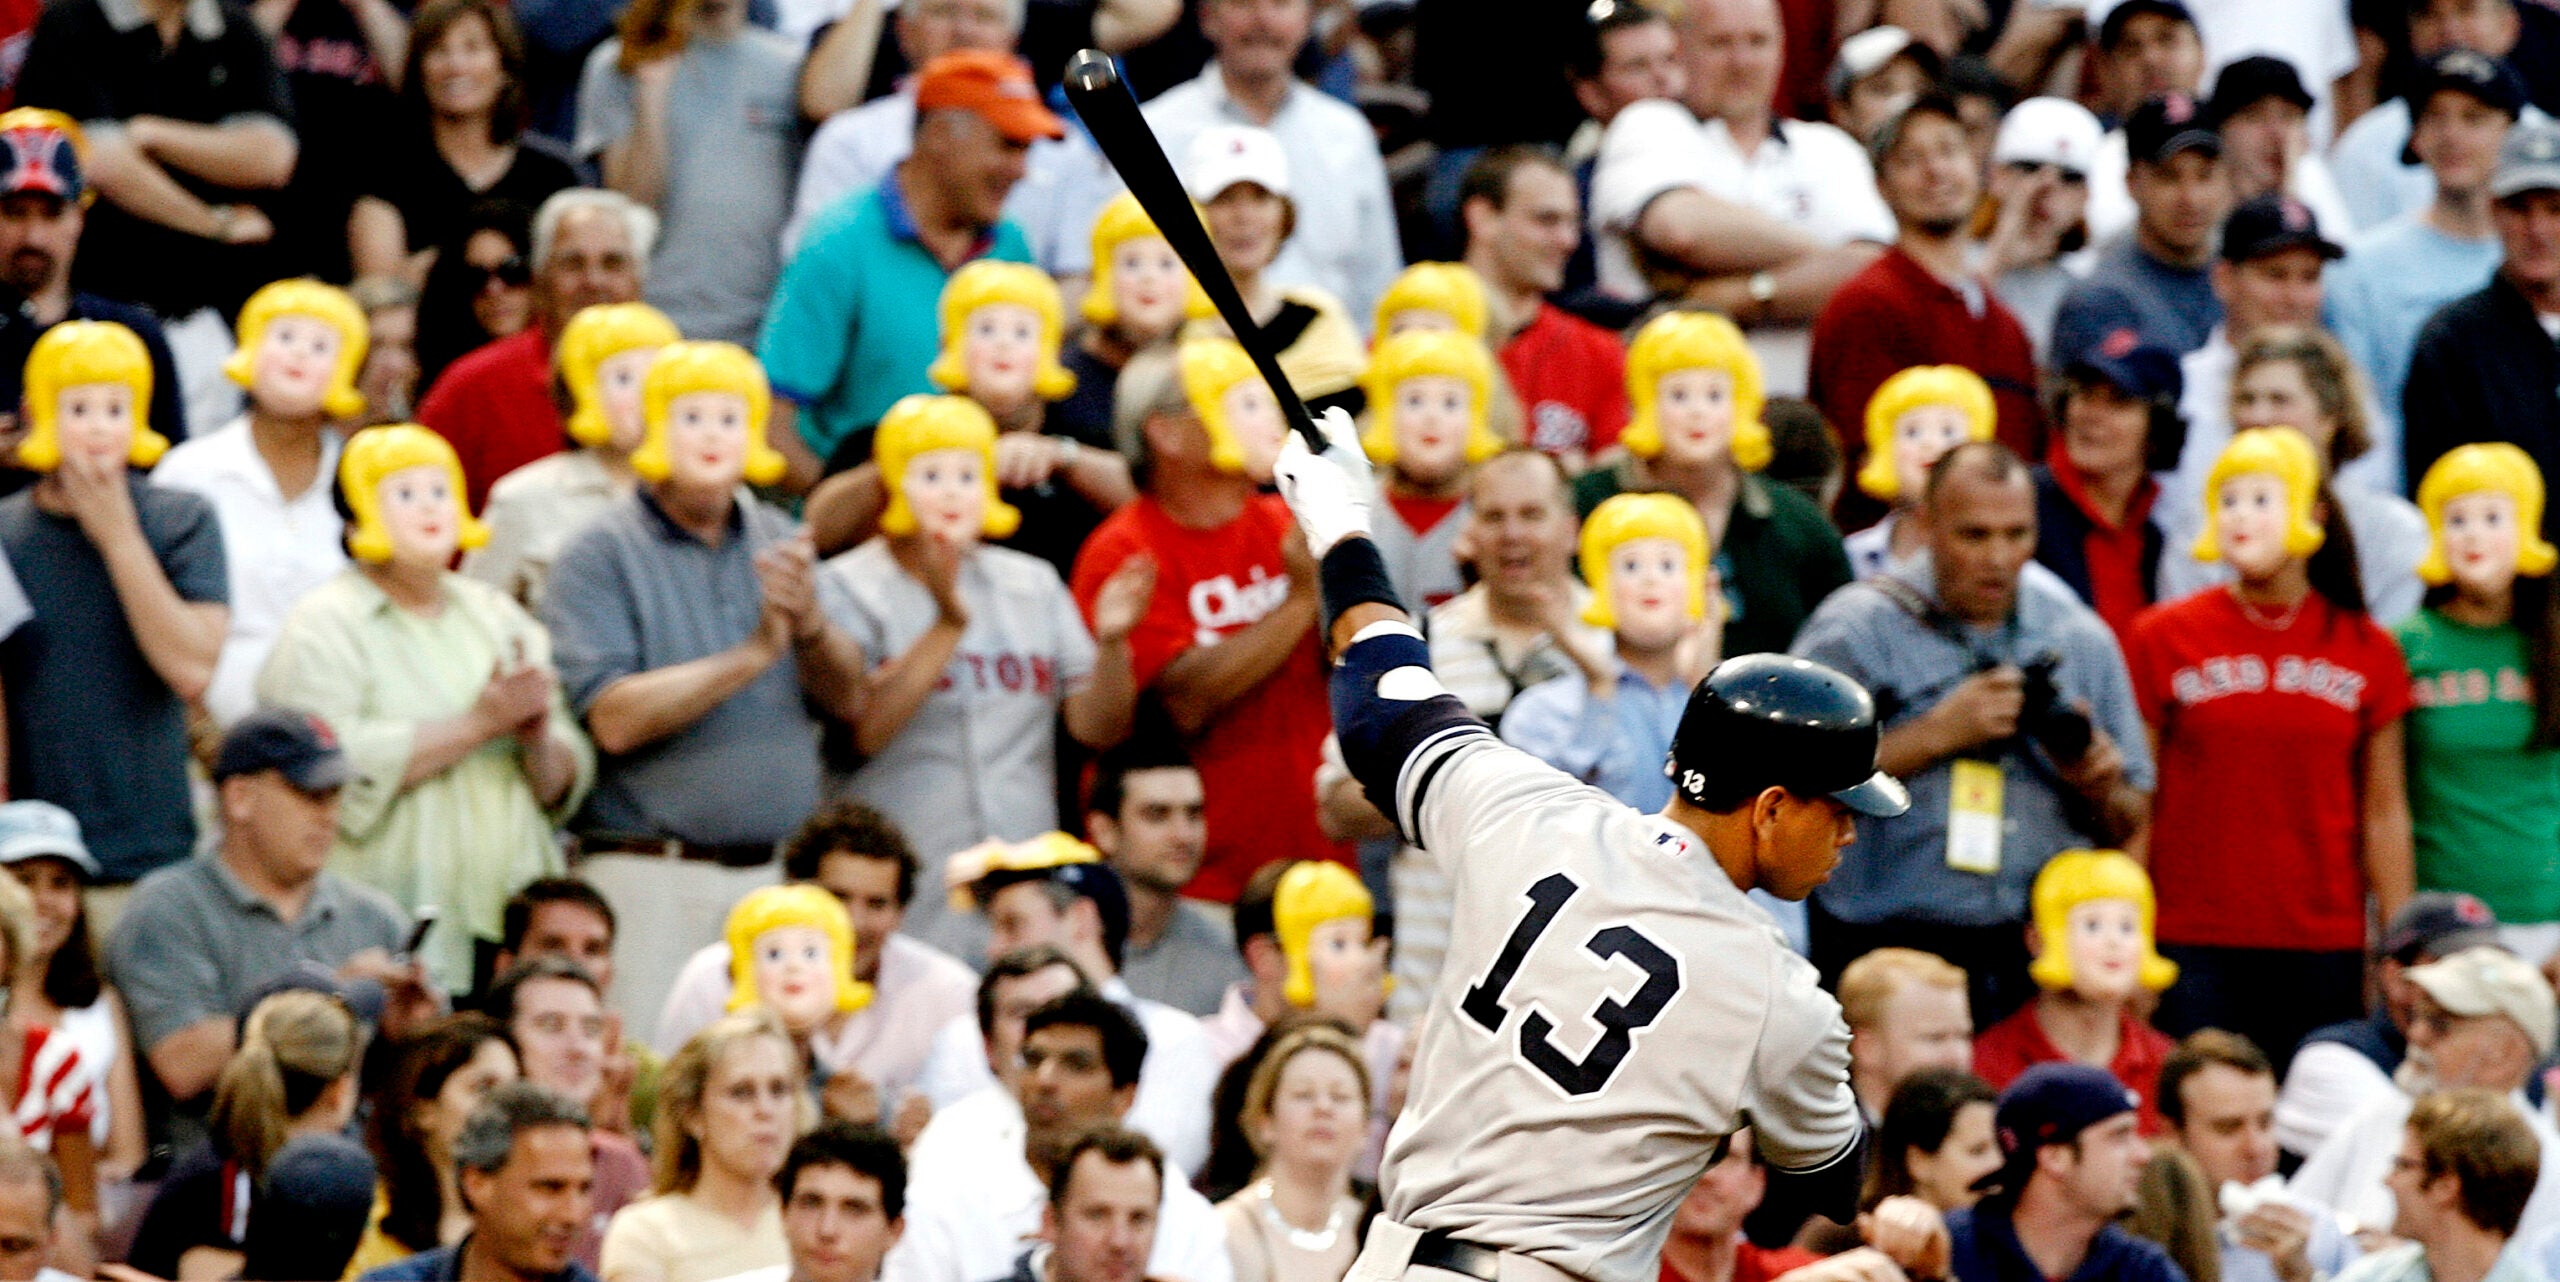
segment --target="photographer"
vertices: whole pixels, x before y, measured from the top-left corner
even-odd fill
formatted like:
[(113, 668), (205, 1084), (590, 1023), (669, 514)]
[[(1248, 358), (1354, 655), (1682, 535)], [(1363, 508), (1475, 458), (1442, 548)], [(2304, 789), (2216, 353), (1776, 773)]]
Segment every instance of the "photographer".
[(1928, 529), (1925, 552), (1834, 594), (1809, 619), (1792, 652), (1834, 666), (1873, 690), (1884, 729), (1878, 763), (1913, 789), (1913, 807), (1900, 818), (1862, 823), (1837, 872), (1811, 903), (1813, 959), (1829, 982), (1852, 958), (1893, 944), (1937, 953), (1970, 973), (1974, 1018), (1987, 1026), (2030, 997), (2025, 938), (2029, 888), (2050, 856), (2074, 847), (2120, 848), (2141, 857), (2153, 773), (2146, 733), (2114, 635), (2092, 609), (2044, 576), (2021, 579), (2036, 542), (2035, 495), (2027, 466), (1998, 443), (1969, 443), (1950, 451), (1931, 471), (1919, 514)]

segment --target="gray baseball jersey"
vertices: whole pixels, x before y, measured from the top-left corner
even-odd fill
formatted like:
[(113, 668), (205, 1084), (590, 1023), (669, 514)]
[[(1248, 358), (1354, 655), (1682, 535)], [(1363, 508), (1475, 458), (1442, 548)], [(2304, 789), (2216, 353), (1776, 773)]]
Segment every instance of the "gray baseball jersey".
[(1835, 1000), (1724, 872), (1696, 834), (1659, 816), (1643, 814), (1501, 742), (1445, 698), (1409, 656), (1362, 653), (1396, 638), (1363, 636), (1335, 674), (1336, 711), (1348, 758), (1378, 801), (1391, 796), (1398, 825), (1451, 874), (1456, 905), (1448, 956), (1422, 1026), (1407, 1108), (1391, 1133), (1381, 1179), (1386, 1214), (1403, 1224), (1525, 1254), (1595, 1282), (1650, 1282), (1675, 1209), (1726, 1137), (1747, 1125), (1773, 1167), (1819, 1169), (1856, 1148), (1861, 1120), (1848, 1083), (1848, 1033)]

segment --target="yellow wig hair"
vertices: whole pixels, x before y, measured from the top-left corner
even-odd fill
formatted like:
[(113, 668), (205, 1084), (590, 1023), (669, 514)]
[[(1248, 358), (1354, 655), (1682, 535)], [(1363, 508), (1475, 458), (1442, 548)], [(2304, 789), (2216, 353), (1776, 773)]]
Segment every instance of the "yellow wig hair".
[(1643, 325), (1630, 344), (1625, 370), (1632, 416), (1620, 439), (1630, 452), (1647, 460), (1660, 455), (1664, 443), (1655, 411), (1660, 378), (1692, 367), (1724, 370), (1732, 378), (1733, 418), (1731, 448), (1734, 459), (1744, 470), (1757, 471), (1766, 466), (1774, 452), (1769, 432), (1761, 418), (1766, 396), (1759, 363), (1738, 328), (1722, 316), (1704, 312), (1672, 310)]
[(83, 176), (82, 191), (77, 203), (84, 208), (96, 200), (97, 190), (88, 176), (90, 151), (83, 127), (71, 116), (55, 109), (19, 106), (0, 113), (0, 132), (26, 129), (59, 131), (68, 139)]
[(354, 386), (369, 345), (369, 326), (364, 313), (351, 296), (342, 290), (314, 279), (302, 278), (272, 282), (255, 292), (240, 309), (236, 326), (236, 348), (223, 365), (224, 373), (238, 386), (248, 389), (254, 385), (256, 353), (271, 322), (288, 315), (307, 316), (327, 324), (340, 334), (341, 346), (328, 378), (321, 408), (332, 418), (347, 419), (363, 413), (366, 401)]
[(1311, 936), (1315, 927), (1326, 922), (1350, 918), (1367, 921), (1374, 917), (1374, 900), (1356, 874), (1340, 864), (1325, 860), (1303, 860), (1292, 865), (1281, 877), (1275, 889), (1272, 908), (1274, 929), (1288, 969), (1283, 994), (1290, 1004), (1301, 1007), (1312, 1005), (1316, 996), (1311, 960)]
[(2221, 558), (2218, 543), (2218, 496), (2226, 481), (2240, 476), (2263, 473), (2273, 475), (2282, 483), (2286, 496), (2287, 518), (2284, 548), (2289, 555), (2306, 558), (2323, 544), (2326, 535), (2314, 516), (2321, 474), (2320, 462), (2307, 437), (2289, 426), (2238, 431), (2208, 472), (2204, 487), (2204, 527), (2192, 554), (2200, 561), (2213, 562)]
[(836, 984), (835, 1009), (849, 1013), (866, 1007), (874, 996), (872, 986), (854, 978), (855, 934), (849, 915), (841, 900), (819, 886), (807, 882), (759, 888), (740, 899), (727, 918), (724, 932), (730, 955), (732, 990), (727, 1009), (735, 1012), (761, 1003), (754, 976), (754, 941), (767, 930), (786, 927), (816, 927), (826, 935)]
[(35, 472), (50, 472), (60, 464), (61, 455), (57, 424), (59, 395), (72, 387), (95, 384), (120, 384), (131, 390), (135, 428), (127, 459), (132, 466), (149, 467), (167, 451), (170, 442), (147, 425), (154, 377), (149, 350), (132, 330), (113, 322), (76, 320), (59, 323), (39, 336), (27, 358), (22, 385), (29, 431), (18, 448), (18, 465)]
[(1396, 316), (1407, 311), (1436, 311), (1448, 316), (1459, 332), (1480, 340), (1486, 335), (1488, 308), (1486, 289), (1477, 273), (1462, 263), (1444, 262), (1415, 263), (1398, 275), (1380, 299), (1374, 315), (1373, 341), (1383, 343)]
[(780, 480), (788, 467), (786, 458), (767, 444), (765, 436), (770, 407), (770, 391), (761, 366), (747, 350), (732, 343), (681, 341), (664, 346), (650, 367), (642, 389), (647, 436), (630, 461), (635, 474), (650, 482), (664, 481), (671, 473), (665, 434), (666, 419), (673, 402), (681, 396), (705, 391), (741, 395), (748, 405), (748, 443), (743, 478), (754, 485), (769, 485)]
[(569, 435), (583, 446), (598, 447), (609, 444), (613, 433), (600, 397), (600, 369), (607, 359), (640, 348), (660, 348), (682, 340), (676, 325), (660, 311), (642, 302), (592, 305), (579, 311), (564, 327), (555, 346), (555, 365), (574, 405), (564, 424)]
[(1243, 346), (1222, 336), (1184, 339), (1178, 346), (1178, 363), (1185, 396), (1210, 437), (1212, 464), (1221, 471), (1236, 475), (1244, 471), (1245, 457), (1241, 445), (1226, 417), (1223, 397), (1239, 383), (1261, 377)]
[(1596, 507), (1581, 529), (1579, 555), (1584, 579), (1592, 590), (1592, 600), (1583, 613), (1584, 621), (1598, 628), (1616, 627), (1610, 588), (1609, 556), (1618, 546), (1638, 539), (1668, 539), (1679, 543), (1690, 558), (1688, 618), (1703, 618), (1706, 605), (1705, 580), (1710, 551), (1704, 520), (1693, 505), (1676, 495), (1661, 493), (1630, 493), (1613, 496)]
[(2513, 443), (2495, 442), (2459, 446), (2439, 458), (2426, 473), (2417, 490), (2417, 501), (2430, 526), (2430, 549), (2417, 571), (2428, 585), (2443, 585), (2453, 578), (2443, 541), (2444, 508), (2456, 497), (2483, 491), (2507, 495), (2515, 502), (2518, 533), (2517, 574), (2534, 578), (2551, 572), (2560, 555), (2539, 533), (2546, 498), (2545, 483), (2532, 457)]
[(940, 450), (968, 449), (981, 455), (986, 504), (981, 529), (988, 538), (1004, 538), (1020, 527), (1021, 512), (999, 498), (995, 459), (998, 430), (987, 410), (964, 397), (911, 394), (894, 403), (876, 428), (873, 450), (889, 500), (880, 520), (881, 531), (894, 536), (910, 535), (917, 529), (917, 520), (904, 492), (903, 479), (908, 464), (919, 455)]
[(1878, 387), (1866, 407), (1865, 418), (1867, 457), (1856, 478), (1861, 489), (1874, 498), (1890, 502), (1902, 498), (1893, 447), (1896, 423), (1904, 414), (1923, 407), (1943, 405), (1955, 407), (1965, 415), (1970, 441), (1991, 441), (1996, 430), (1996, 407), (1989, 384), (1971, 370), (1958, 365), (1914, 366), (1894, 374)]
[[(1097, 218), (1091, 236), (1092, 264), (1089, 285), (1079, 309), (1084, 319), (1096, 326), (1110, 326), (1119, 319), (1115, 289), (1114, 260), (1117, 250), (1128, 241), (1164, 237), (1133, 193), (1123, 191), (1107, 203)], [(1215, 315), (1215, 308), (1195, 278), (1185, 271), (1184, 314), (1191, 319), (1204, 319)]]
[(392, 540), (382, 517), (378, 485), (389, 475), (415, 466), (436, 466), (447, 471), (452, 499), (460, 518), (457, 531), (458, 546), (467, 550), (486, 544), (489, 530), (468, 511), (464, 476), (454, 449), (439, 433), (415, 424), (394, 424), (362, 429), (347, 441), (342, 451), (337, 479), (354, 522), (347, 541), (350, 553), (360, 561), (377, 564), (389, 561), (393, 554)]
[(1391, 466), (1397, 457), (1393, 417), (1396, 387), (1408, 378), (1438, 376), (1462, 379), (1472, 394), (1464, 452), (1465, 461), (1472, 465), (1502, 451), (1504, 443), (1490, 428), (1487, 417), (1494, 384), (1494, 359), (1479, 338), (1457, 331), (1408, 331), (1381, 344), (1363, 379), (1370, 409), (1370, 423), (1360, 442), (1371, 460)]
[(1030, 309), (1039, 317), (1039, 355), (1033, 381), (1033, 393), (1043, 401), (1057, 401), (1073, 392), (1076, 378), (1058, 362), (1063, 333), (1063, 304), (1056, 283), (1037, 266), (981, 258), (962, 267), (948, 281), (939, 301), (941, 352), (926, 372), (934, 384), (948, 391), (966, 393), (968, 380), (965, 354), (967, 321), (979, 307), (1010, 304)]
[(1053, 830), (1016, 843), (995, 838), (954, 853), (945, 863), (944, 875), (948, 901), (955, 912), (977, 911), (984, 907), (977, 894), (982, 881), (996, 873), (1033, 871), (1103, 861), (1098, 849), (1062, 831)]
[(2107, 899), (2126, 899), (2137, 904), (2143, 954), (2137, 970), (2137, 981), (2146, 991), (2161, 992), (2175, 981), (2179, 967), (2158, 954), (2154, 936), (2156, 905), (2153, 885), (2142, 865), (2119, 851), (2076, 849), (2059, 852), (2048, 861), (2033, 883), (2031, 907), (2034, 922), (2043, 942), (2041, 954), (2030, 965), (2029, 974), (2044, 990), (2061, 991), (2075, 983), (2067, 942), (2069, 913), (2080, 904)]

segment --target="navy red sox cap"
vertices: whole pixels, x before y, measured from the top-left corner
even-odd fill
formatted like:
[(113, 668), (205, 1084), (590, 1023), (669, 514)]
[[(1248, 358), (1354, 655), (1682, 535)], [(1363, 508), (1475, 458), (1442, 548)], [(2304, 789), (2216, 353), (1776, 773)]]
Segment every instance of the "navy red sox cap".
[(1873, 699), (1856, 681), (1829, 667), (1800, 658), (1764, 653), (1739, 656), (1719, 664), (1691, 693), (1671, 745), (1671, 775), (1676, 788), (1690, 803), (1722, 810), (1735, 795), (1749, 796), (1774, 785), (1800, 797), (1829, 796), (1858, 813), (1886, 819), (1904, 813), (1911, 803), (1903, 784), (1875, 768), (1879, 732)]
[(1994, 1128), (2005, 1159), (2001, 1168), (1974, 1182), (1976, 1191), (1997, 1188), (2015, 1196), (2033, 1169), (2038, 1150), (2046, 1146), (2069, 1143), (2092, 1126), (2139, 1108), (2139, 1097), (2106, 1069), (2072, 1062), (2048, 1062), (2030, 1067), (1998, 1095)]
[(2185, 93), (2172, 93), (2145, 101), (2128, 116), (2123, 127), (2131, 162), (2161, 164), (2183, 151), (2198, 150), (2218, 157), (2223, 147), (2219, 133), (2204, 113), (2202, 105)]
[(211, 772), (216, 781), (273, 769), (299, 790), (312, 794), (343, 787), (352, 776), (351, 766), (333, 731), (320, 719), (305, 712), (276, 708), (259, 708), (240, 719), (223, 738)]

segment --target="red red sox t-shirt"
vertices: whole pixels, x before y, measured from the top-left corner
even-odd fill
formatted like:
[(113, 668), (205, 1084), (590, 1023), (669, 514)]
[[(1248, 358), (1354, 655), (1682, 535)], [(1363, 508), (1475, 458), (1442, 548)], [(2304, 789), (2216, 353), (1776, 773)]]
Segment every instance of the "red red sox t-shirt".
[(1528, 444), (1553, 455), (1579, 450), (1588, 458), (1615, 443), (1628, 418), (1623, 345), (1615, 334), (1548, 304), (1541, 304), (1536, 317), (1500, 349), (1499, 358), (1527, 417)]
[(2157, 936), (2163, 943), (2346, 952), (2364, 947), (2366, 892), (2360, 845), (2364, 747), (2370, 736), (2396, 722), (2410, 706), (2409, 682), (2397, 643), (2366, 616), (2341, 611), (2313, 592), (2289, 627), (2276, 631), (2252, 619), (2224, 586), (2143, 612), (2127, 637), (2126, 657), (2139, 700), (2160, 741), (2149, 862), (2158, 897)]
[[(1206, 791), (1207, 849), (1201, 868), (1184, 894), (1232, 903), (1257, 868), (1276, 859), (1321, 858), (1350, 863), (1350, 850), (1327, 839), (1317, 825), (1313, 782), (1330, 719), (1325, 678), (1312, 626), (1287, 658), (1265, 681), (1237, 697), (1186, 745)], [(1076, 562), (1071, 591), (1089, 624), (1102, 583), (1131, 555), (1148, 551), (1157, 561), (1157, 585), (1150, 609), (1131, 636), (1134, 675), (1141, 688), (1151, 687), (1168, 664), (1197, 645), (1211, 645), (1248, 628), (1280, 605), (1290, 589), (1282, 547), (1293, 521), (1280, 498), (1257, 495), (1238, 518), (1217, 529), (1195, 530), (1176, 524), (1152, 498), (1143, 496), (1114, 512), (1087, 540)]]

